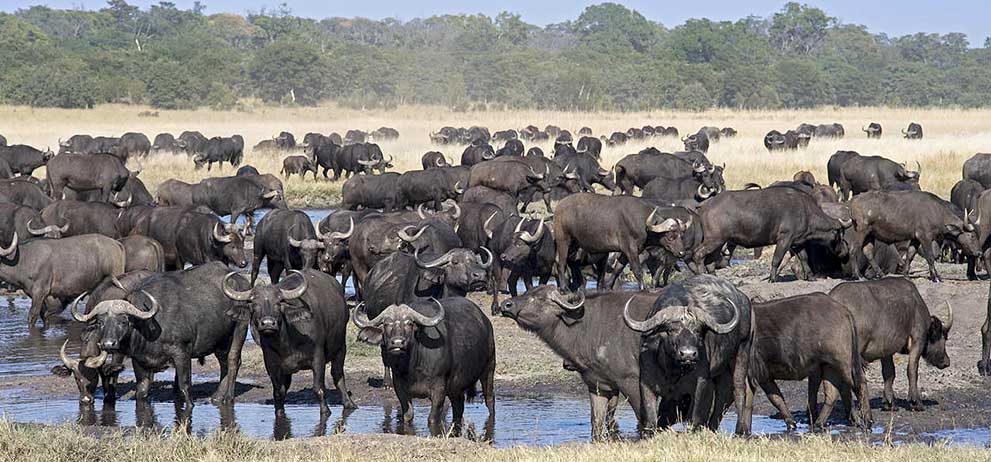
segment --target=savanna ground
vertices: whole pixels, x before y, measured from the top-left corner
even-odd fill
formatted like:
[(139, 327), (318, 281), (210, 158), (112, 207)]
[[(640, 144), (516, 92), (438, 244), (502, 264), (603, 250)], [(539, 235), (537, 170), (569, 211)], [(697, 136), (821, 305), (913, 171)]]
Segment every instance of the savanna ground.
[[(0, 107), (3, 134), (11, 142), (57, 149), (57, 140), (78, 133), (118, 136), (125, 131), (141, 131), (151, 138), (160, 131), (199, 130), (207, 136), (242, 134), (246, 142), (245, 162), (265, 173), (278, 173), (283, 155), (252, 153), (249, 147), (286, 129), (300, 138), (308, 131), (325, 133), (390, 126), (400, 131), (400, 140), (380, 143), (400, 171), (420, 168), (420, 155), (438, 149), (457, 164), (463, 147), (430, 145), (428, 133), (442, 126), (484, 125), (493, 130), (552, 124), (575, 131), (586, 124), (598, 135), (645, 125), (676, 126), (684, 135), (704, 125), (735, 127), (740, 136), (713, 144), (708, 157), (715, 163), (725, 163), (728, 186), (733, 189), (751, 181), (760, 184), (790, 178), (797, 170), (810, 170), (823, 182), (827, 158), (838, 149), (851, 150), (922, 165), (922, 187), (946, 198), (960, 174), (963, 161), (975, 153), (991, 151), (991, 111), (885, 109), (879, 108), (763, 112), (722, 110), (699, 113), (668, 112), (591, 114), (536, 111), (457, 113), (429, 106), (365, 112), (329, 107), (306, 109), (257, 108), (254, 112), (162, 111), (159, 117), (136, 117), (144, 108), (109, 106), (83, 111)], [(205, 440), (181, 436), (99, 434), (97, 440), (77, 428), (41, 428), (0, 422), (0, 460), (89, 460), (126, 458), (142, 460), (296, 460), (300, 459), (363, 460), (600, 460), (610, 458), (626, 460), (968, 460), (991, 459), (991, 454), (979, 450), (917, 445), (871, 447), (858, 442), (835, 443), (827, 437), (743, 440), (712, 434), (682, 435), (665, 434), (649, 442), (534, 448), (495, 449), (463, 440), (351, 435), (279, 443), (256, 441), (233, 435), (220, 435)], [(956, 317), (949, 345), (953, 366), (941, 371), (923, 364), (920, 385), (928, 409), (921, 413), (880, 411), (880, 366), (874, 365), (868, 371), (875, 421), (888, 431), (911, 434), (991, 425), (991, 397), (975, 366), (980, 353), (980, 328), (985, 316), (987, 282), (966, 282), (961, 266), (940, 265), (946, 282), (937, 285), (926, 280), (923, 267), (914, 268), (914, 281), (933, 312), (943, 317), (943, 301), (952, 302)], [(493, 317), (498, 342), (497, 395), (585, 396), (576, 374), (562, 370), (560, 360), (535, 337), (519, 330), (511, 320)], [(841, 281), (766, 283), (767, 264), (766, 260), (747, 262), (720, 273), (756, 299), (765, 300), (814, 291), (827, 291)], [(371, 386), (382, 375), (378, 349), (354, 342), (352, 332), (347, 364), (348, 383), (359, 406), (395, 400), (393, 391)], [(841, 122), (848, 134), (841, 140), (813, 140), (808, 150), (768, 154), (761, 142), (766, 131), (791, 129), (801, 123)], [(194, 171), (187, 156), (160, 155), (132, 162), (152, 191), (168, 177), (194, 182), (208, 175), (232, 175), (231, 168)], [(292, 177), (286, 184), (287, 196), (294, 207), (327, 207), (338, 202), (341, 184), (309, 178)], [(45, 397), (73, 397), (76, 392), (71, 380), (55, 381), (45, 377), (0, 377), (0, 391), (16, 390)], [(272, 395), (257, 346), (247, 346), (242, 376), (261, 386), (248, 388), (237, 401), (265, 403)], [(676, 138), (656, 138), (603, 149), (603, 165), (607, 169), (625, 155), (652, 145), (666, 152), (681, 149)], [(800, 420), (805, 406), (804, 382), (784, 385), (788, 405)], [(897, 132), (911, 121), (922, 123), (927, 137), (921, 141), (907, 141)], [(899, 357), (895, 392), (900, 401), (906, 398), (905, 357)], [(867, 140), (860, 127), (872, 121), (882, 123), (886, 134), (881, 140)], [(170, 377), (159, 375), (155, 399), (171, 400)], [(757, 397), (758, 414), (776, 414), (761, 393)], [(309, 389), (309, 373), (298, 374), (293, 389)], [(131, 399), (133, 385), (124, 380), (124, 399)], [(487, 313), (489, 297), (474, 297)], [(204, 399), (210, 390), (198, 387)], [(295, 395), (310, 403), (306, 393)], [(207, 372), (217, 367), (208, 361)]]

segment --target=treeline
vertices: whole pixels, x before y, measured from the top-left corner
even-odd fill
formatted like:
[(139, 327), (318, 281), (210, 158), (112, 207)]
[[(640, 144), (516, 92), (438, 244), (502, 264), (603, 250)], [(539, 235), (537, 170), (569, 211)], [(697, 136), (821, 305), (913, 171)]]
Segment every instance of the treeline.
[(541, 27), (525, 23), (518, 15), (506, 12), (494, 16), (445, 15), (407, 21), (348, 18), (311, 19), (294, 16), (287, 6), (246, 15), (206, 14), (202, 3), (184, 11), (165, 1), (144, 11), (121, 0), (111, 0), (99, 11), (54, 10), (40, 5), (0, 16), (0, 103), (72, 108), (105, 103), (148, 104), (165, 109), (202, 107), (232, 110), (251, 97), (278, 104), (313, 105), (329, 99), (351, 107), (392, 107), (405, 104), (442, 104), (462, 111), (486, 108), (535, 108), (577, 110), (640, 110), (658, 108), (697, 110), (714, 107), (751, 108), (799, 108), (825, 105), (958, 106), (991, 106), (991, 41), (971, 49), (964, 34), (917, 34), (894, 38), (869, 32), (864, 26), (843, 24), (820, 9), (790, 2), (769, 18), (747, 17), (734, 22), (694, 19), (670, 29), (620, 5), (608, 3), (587, 7), (575, 20)]

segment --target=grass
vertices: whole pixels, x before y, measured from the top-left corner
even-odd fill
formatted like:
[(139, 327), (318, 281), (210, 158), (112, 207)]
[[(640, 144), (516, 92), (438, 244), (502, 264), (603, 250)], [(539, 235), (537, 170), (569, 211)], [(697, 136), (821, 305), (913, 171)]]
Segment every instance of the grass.
[[(533, 110), (456, 113), (440, 107), (411, 106), (391, 110), (359, 111), (330, 106), (311, 108), (277, 108), (261, 107), (247, 112), (187, 111), (159, 111), (160, 117), (137, 117), (146, 107), (108, 105), (89, 110), (38, 109), (8, 106), (0, 107), (0, 120), (4, 120), (3, 134), (11, 142), (57, 149), (58, 140), (78, 133), (118, 136), (126, 131), (140, 131), (153, 138), (156, 133), (198, 130), (208, 136), (242, 134), (247, 142), (245, 161), (265, 173), (278, 174), (284, 154), (253, 153), (249, 147), (283, 130), (292, 131), (300, 140), (306, 132), (342, 133), (351, 128), (370, 130), (383, 126), (395, 127), (401, 133), (400, 140), (380, 143), (385, 154), (394, 156), (397, 171), (420, 169), (420, 156), (430, 150), (439, 150), (456, 163), (460, 158), (462, 146), (436, 146), (429, 143), (428, 133), (445, 125), (459, 126), (484, 125), (492, 130), (552, 124), (575, 131), (582, 126), (590, 126), (597, 135), (644, 125), (675, 126), (684, 134), (705, 125), (732, 126), (740, 132), (739, 137), (712, 144), (709, 155), (713, 162), (727, 164), (726, 179), (730, 187), (739, 187), (748, 182), (763, 184), (790, 178), (797, 170), (810, 170), (824, 183), (826, 161), (837, 149), (854, 150), (866, 155), (880, 155), (911, 164), (922, 163), (922, 187), (945, 197), (960, 176), (963, 161), (977, 152), (991, 150), (991, 110), (859, 108), (824, 108), (808, 110), (760, 111), (713, 110), (699, 113), (664, 111), (633, 113), (575, 113)], [(802, 151), (768, 154), (761, 140), (771, 128), (783, 131), (804, 122), (817, 124), (836, 121), (846, 126), (847, 136), (839, 140), (814, 139), (808, 149)], [(153, 193), (158, 184), (170, 177), (193, 182), (208, 176), (232, 175), (230, 167), (220, 171), (192, 171), (192, 161), (184, 156), (162, 155), (132, 163), (131, 167), (144, 166), (142, 177)], [(342, 183), (293, 177), (286, 184), (287, 196), (292, 206), (326, 206), (338, 202)], [(681, 149), (680, 141), (673, 138), (658, 138), (604, 149), (602, 165), (607, 169), (624, 156), (651, 145), (667, 152)], [(926, 138), (921, 141), (905, 141), (898, 131), (914, 120), (925, 128)], [(882, 124), (886, 133), (881, 140), (867, 140), (860, 128), (873, 120)], [(548, 152), (552, 141), (540, 146)]]
[(932, 445), (913, 444), (874, 446), (858, 442), (838, 442), (828, 436), (805, 436), (793, 439), (761, 438), (744, 439), (706, 432), (689, 434), (666, 432), (644, 442), (580, 443), (547, 448), (521, 447), (499, 449), (460, 438), (423, 438), (386, 435), (338, 435), (327, 437), (278, 442), (252, 440), (237, 434), (217, 432), (206, 438), (192, 437), (180, 432), (167, 434), (144, 432), (128, 434), (116, 429), (94, 434), (76, 426), (45, 427), (21, 425), (0, 421), (0, 461), (23, 461), (56, 462), (134, 460), (143, 462), (228, 461), (273, 461), (296, 462), (373, 460), (379, 462), (426, 460), (470, 462), (507, 461), (558, 461), (567, 462), (613, 460), (632, 461), (755, 461), (764, 462), (806, 460), (856, 462), (913, 461), (975, 461), (991, 459), (991, 451), (974, 448), (952, 448), (940, 444)]

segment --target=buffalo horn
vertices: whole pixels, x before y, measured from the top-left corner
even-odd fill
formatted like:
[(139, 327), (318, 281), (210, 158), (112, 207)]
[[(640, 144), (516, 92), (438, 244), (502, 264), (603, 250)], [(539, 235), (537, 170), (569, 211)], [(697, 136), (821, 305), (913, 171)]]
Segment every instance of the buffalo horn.
[(493, 212), (489, 218), (484, 221), (483, 226), (483, 230), (487, 238), (491, 239), (494, 233), (494, 230), (489, 229), (489, 225), (494, 218), (500, 213), (498, 212)]
[[(537, 229), (533, 235), (527, 231), (522, 231), (520, 235), (520, 239), (526, 242), (531, 244), (540, 240), (544, 232), (545, 224), (543, 220), (538, 220), (539, 224)], [(521, 226), (525, 220), (521, 220), (520, 222)]]
[(241, 301), (247, 301), (251, 299), (251, 290), (243, 291), (239, 291), (230, 287), (228, 283), (229, 279), (238, 272), (230, 272), (222, 279), (222, 289), (225, 295), (232, 300)]
[(710, 197), (712, 195), (712, 191), (703, 184), (699, 184), (698, 188), (697, 189), (697, 196), (702, 199), (706, 199)]
[(577, 310), (583, 306), (585, 301), (585, 296), (583, 291), (578, 290), (579, 300), (576, 302), (569, 302), (565, 296), (557, 289), (550, 293), (549, 298), (566, 311), (573, 311)]
[(298, 275), (302, 282), (294, 289), (280, 289), (280, 293), (283, 300), (292, 300), (301, 297), (306, 291), (308, 287), (308, 283), (303, 273), (297, 270), (289, 270), (290, 275)]
[(76, 321), (83, 323), (87, 322), (98, 314), (95, 309), (87, 314), (82, 314), (78, 312), (78, 303), (88, 294), (85, 292), (78, 296), (70, 305), (70, 313)]
[(408, 229), (411, 228), (415, 229), (416, 227), (412, 225), (407, 225), (401, 229), (397, 232), (398, 236), (403, 240), (407, 242), (413, 242), (417, 240), (424, 233), (427, 228), (427, 225), (421, 227), (419, 231), (412, 235), (409, 234)]
[(84, 363), (85, 366), (89, 368), (94, 369), (101, 367), (105, 363), (109, 356), (108, 352), (104, 350), (101, 350), (98, 356), (88, 358)]
[(487, 254), (487, 259), (483, 262), (481, 254), (478, 255), (478, 262), (484, 269), (488, 269), (491, 265), (494, 257), (491, 251), (482, 245), (481, 247), (479, 248)]
[(453, 256), (454, 249), (450, 250), (443, 255), (434, 260), (425, 262), (419, 259), (419, 250), (421, 249), (416, 249), (414, 252), (414, 257), (417, 264), (419, 266), (426, 269), (439, 267), (448, 264)]
[(391, 306), (378, 315), (375, 319), (369, 320), (364, 310), (365, 303), (361, 302), (353, 310), (351, 318), (354, 325), (360, 329), (375, 327), (380, 323), (382, 316)]
[(454, 213), (452, 215), (452, 219), (457, 220), (461, 215), (461, 209), (457, 202), (454, 202), (452, 206), (448, 209), (452, 208), (454, 209)]
[(648, 332), (668, 322), (673, 318), (673, 314), (677, 311), (683, 312), (686, 307), (668, 307), (656, 313), (652, 316), (644, 321), (640, 321), (633, 319), (629, 312), (629, 307), (635, 296), (629, 298), (624, 306), (623, 315), (624, 320), (628, 327), (637, 332)]
[(431, 317), (424, 316), (407, 305), (401, 305), (401, 307), (409, 311), (411, 316), (416, 323), (424, 327), (432, 327), (437, 325), (445, 318), (445, 310), (442, 304), (432, 296), (430, 300), (437, 304), (438, 308), (438, 312), (435, 316)]
[(6, 258), (11, 256), (16, 252), (18, 245), (18, 235), (15, 230), (13, 234), (11, 243), (9, 247), (7, 248), (0, 247), (0, 257)]
[(417, 212), (420, 218), (423, 219), (428, 219), (427, 215), (424, 210), (424, 204), (422, 203), (417, 205)]
[(78, 359), (74, 359), (69, 356), (66, 351), (66, 347), (69, 341), (67, 338), (60, 350), (60, 358), (62, 362), (66, 367), (72, 371), (77, 374), (79, 373), (79, 365), (80, 361)]
[(732, 332), (739, 322), (739, 309), (732, 299), (727, 299), (733, 308), (733, 317), (728, 323), (720, 323), (713, 317), (711, 313), (700, 308), (692, 307), (688, 308), (693, 315), (707, 326), (714, 332), (718, 334), (726, 334)]
[(218, 220), (213, 228), (213, 238), (217, 241), (223, 243), (229, 243), (232, 241), (232, 237), (228, 234), (221, 234), (220, 227), (220, 223)]
[[(349, 228), (347, 232), (334, 232), (328, 233), (325, 237), (334, 240), (342, 240), (350, 238), (353, 234), (355, 225), (353, 217), (349, 217)], [(318, 237), (325, 238), (320, 236), (318, 230)]]

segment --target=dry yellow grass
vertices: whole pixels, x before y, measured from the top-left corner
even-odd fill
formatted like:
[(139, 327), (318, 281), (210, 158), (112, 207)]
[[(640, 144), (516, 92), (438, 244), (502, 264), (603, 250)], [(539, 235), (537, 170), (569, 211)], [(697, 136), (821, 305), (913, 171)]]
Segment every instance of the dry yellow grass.
[(873, 446), (858, 442), (837, 442), (828, 436), (805, 436), (792, 440), (757, 438), (749, 440), (705, 432), (690, 434), (663, 433), (648, 441), (598, 444), (582, 443), (546, 448), (521, 447), (500, 449), (458, 438), (423, 438), (386, 435), (342, 435), (282, 442), (251, 440), (237, 434), (219, 433), (206, 438), (191, 437), (180, 433), (169, 435), (144, 433), (129, 437), (111, 429), (96, 438), (84, 435), (79, 427), (32, 427), (10, 424), (0, 420), (0, 461), (33, 461), (56, 462), (131, 460), (146, 462), (175, 461), (353, 461), (406, 462), (419, 460), (473, 462), (531, 461), (568, 462), (613, 460), (618, 461), (747, 461), (764, 462), (805, 460), (854, 462), (919, 461), (979, 461), (991, 459), (991, 451), (977, 448), (950, 448), (940, 445), (909, 444), (894, 446)]
[[(118, 136), (127, 131), (140, 131), (152, 138), (156, 133), (198, 130), (208, 136), (242, 134), (247, 143), (246, 161), (265, 173), (278, 173), (283, 155), (252, 153), (249, 147), (286, 129), (301, 139), (306, 132), (342, 133), (351, 128), (371, 130), (381, 126), (395, 127), (402, 134), (398, 141), (381, 143), (383, 150), (394, 158), (398, 170), (420, 169), (420, 158), (427, 150), (439, 150), (457, 163), (463, 147), (431, 145), (427, 134), (444, 125), (460, 126), (483, 125), (493, 130), (552, 124), (573, 130), (589, 125), (597, 135), (647, 125), (675, 126), (684, 134), (705, 125), (732, 126), (741, 133), (737, 138), (713, 144), (709, 156), (714, 162), (727, 164), (726, 180), (732, 188), (751, 182), (762, 184), (789, 178), (798, 170), (810, 170), (824, 182), (826, 161), (837, 149), (854, 150), (866, 155), (882, 155), (901, 162), (922, 163), (922, 187), (948, 198), (950, 188), (960, 178), (962, 162), (976, 152), (991, 151), (991, 110), (858, 108), (830, 108), (784, 111), (739, 111), (722, 109), (698, 113), (663, 111), (644, 113), (577, 113), (546, 111), (519, 111), (456, 113), (439, 107), (405, 107), (389, 111), (359, 111), (330, 106), (314, 108), (257, 108), (251, 112), (183, 111), (159, 111), (160, 118), (136, 117), (145, 107), (111, 105), (89, 110), (36, 109), (21, 107), (0, 107), (1, 132), (12, 142), (57, 148), (58, 139), (81, 133)], [(848, 136), (839, 140), (814, 139), (807, 150), (770, 154), (762, 146), (762, 137), (768, 130), (793, 128), (802, 122), (817, 123), (841, 122), (846, 128)], [(192, 162), (184, 156), (165, 156), (140, 161), (145, 170), (142, 177), (153, 192), (158, 183), (170, 177), (194, 182), (209, 174), (192, 170)], [(336, 201), (342, 184), (292, 178), (286, 186), (291, 205), (326, 205)], [(652, 144), (663, 151), (682, 149), (679, 139), (657, 138), (603, 150), (603, 166), (609, 168), (622, 157)], [(905, 141), (898, 132), (913, 121), (923, 124), (927, 136), (921, 141)], [(886, 135), (880, 140), (867, 140), (860, 128), (872, 120), (883, 124)], [(208, 175), (227, 175), (234, 173), (229, 168)], [(551, 142), (541, 146), (547, 151)]]

